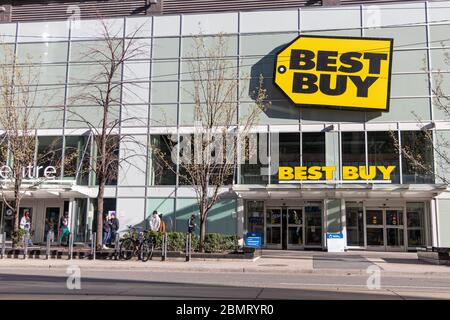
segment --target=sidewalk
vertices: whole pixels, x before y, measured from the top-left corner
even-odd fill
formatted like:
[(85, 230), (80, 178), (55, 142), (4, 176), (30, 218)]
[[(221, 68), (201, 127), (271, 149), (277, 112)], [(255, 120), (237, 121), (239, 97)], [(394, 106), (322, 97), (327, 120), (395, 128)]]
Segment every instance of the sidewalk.
[(262, 256), (251, 261), (241, 261), (225, 259), (208, 260), (194, 259), (188, 263), (181, 259), (172, 258), (165, 261), (160, 261), (160, 257), (154, 257), (152, 261), (145, 262), (135, 261), (93, 260), (77, 260), (54, 259), (47, 260), (35, 259), (6, 259), (0, 260), (0, 273), (2, 268), (65, 268), (71, 265), (76, 265), (81, 268), (109, 270), (147, 270), (151, 272), (217, 272), (264, 273), (303, 273), (333, 275), (368, 275), (368, 267), (378, 266), (383, 275), (432, 277), (437, 276), (450, 276), (450, 266), (441, 266), (426, 264), (418, 261), (416, 253), (373, 252), (357, 251), (336, 254), (336, 253), (297, 251), (266, 251)]

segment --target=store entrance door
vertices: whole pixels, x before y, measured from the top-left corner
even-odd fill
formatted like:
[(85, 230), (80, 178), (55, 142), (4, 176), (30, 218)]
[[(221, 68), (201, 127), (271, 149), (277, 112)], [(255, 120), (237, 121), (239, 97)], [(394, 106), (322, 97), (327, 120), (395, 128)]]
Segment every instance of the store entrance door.
[(367, 244), (367, 248), (370, 249), (390, 251), (403, 250), (405, 249), (404, 242), (404, 210), (401, 208), (366, 208), (366, 224)]
[(304, 249), (305, 247), (314, 248), (321, 248), (323, 239), (322, 234), (322, 210), (320, 205), (312, 205), (301, 207), (266, 207), (266, 216), (265, 233), (266, 237), (265, 241), (267, 248), (276, 249)]

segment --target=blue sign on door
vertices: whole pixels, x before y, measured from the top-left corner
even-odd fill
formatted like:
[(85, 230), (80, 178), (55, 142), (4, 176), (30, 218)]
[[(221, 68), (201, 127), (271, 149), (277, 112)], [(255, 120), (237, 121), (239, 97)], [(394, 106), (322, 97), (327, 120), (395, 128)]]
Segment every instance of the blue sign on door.
[(327, 239), (343, 239), (343, 233), (327, 233)]
[(245, 240), (245, 243), (246, 247), (260, 248), (262, 245), (262, 238), (261, 234), (257, 233), (247, 233)]

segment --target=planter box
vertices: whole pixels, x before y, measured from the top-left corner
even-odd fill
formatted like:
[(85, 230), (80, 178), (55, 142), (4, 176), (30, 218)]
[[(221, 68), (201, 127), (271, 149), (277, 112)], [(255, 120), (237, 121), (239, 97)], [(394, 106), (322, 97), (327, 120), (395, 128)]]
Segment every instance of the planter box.
[(446, 265), (446, 264), (450, 265), (450, 252), (445, 250), (437, 250), (435, 251), (427, 251), (417, 252), (418, 257), (419, 261), (421, 261), (432, 264), (439, 265)]

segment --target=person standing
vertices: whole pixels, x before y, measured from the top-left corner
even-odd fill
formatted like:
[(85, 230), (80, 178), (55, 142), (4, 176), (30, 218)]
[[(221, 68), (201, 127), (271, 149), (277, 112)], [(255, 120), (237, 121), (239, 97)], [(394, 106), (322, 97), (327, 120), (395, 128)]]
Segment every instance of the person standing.
[(163, 214), (159, 214), (160, 222), (159, 232), (164, 234), (166, 231), (166, 225), (164, 220), (163, 219)]
[(155, 209), (152, 214), (152, 218), (150, 220), (150, 230), (158, 232), (160, 228), (161, 220), (159, 216), (158, 217), (158, 213)]
[(112, 213), (111, 215), (110, 224), (111, 234), (110, 241), (110, 245), (115, 244), (116, 238), (118, 236), (119, 224), (119, 220), (116, 215), (116, 213)]
[(33, 244), (30, 238), (31, 222), (29, 211), (25, 211), (23, 216), (20, 222), (20, 229), (24, 230), (28, 239), (28, 245), (30, 246), (34, 245)]
[(191, 234), (194, 232), (195, 232), (196, 225), (195, 220), (196, 219), (195, 214), (192, 214), (188, 221), (188, 233)]
[(104, 216), (103, 227), (103, 249), (109, 249), (106, 245), (108, 242), (110, 238), (111, 226), (110, 222), (107, 217), (107, 215)]
[(61, 229), (60, 234), (60, 238), (59, 240), (61, 245), (68, 245), (70, 232), (68, 225), (68, 217), (67, 213), (65, 213), (61, 220), (60, 229)]

